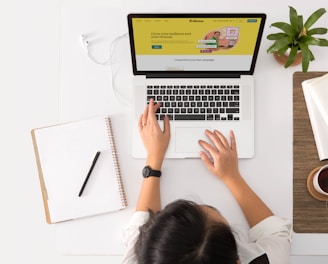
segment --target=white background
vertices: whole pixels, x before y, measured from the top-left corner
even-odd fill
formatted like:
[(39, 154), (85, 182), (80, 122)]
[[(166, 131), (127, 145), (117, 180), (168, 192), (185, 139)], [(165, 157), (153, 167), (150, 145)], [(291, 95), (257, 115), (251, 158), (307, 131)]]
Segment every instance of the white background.
[[(61, 0), (35, 1), (2, 1), (0, 5), (0, 90), (1, 140), (0, 138), (1, 181), (0, 186), (1, 210), (0, 263), (25, 263), (44, 264), (59, 263), (63, 264), (74, 263), (84, 264), (89, 263), (120, 263), (120, 257), (100, 256), (62, 256), (56, 251), (54, 243), (54, 228), (45, 223), (42, 201), (30, 134), (32, 128), (53, 124), (60, 120), (84, 117), (88, 115), (102, 114), (108, 110), (105, 104), (114, 103), (112, 98), (100, 98), (92, 92), (87, 100), (95, 107), (88, 113), (84, 98), (70, 105), (64, 101), (59, 100), (64, 98), (60, 86), (60, 44), (62, 40)], [(270, 181), (272, 189), (268, 194), (249, 178), (250, 183), (260, 194), (268, 204), (272, 205), (276, 211), (291, 211), (292, 187), (292, 73), (300, 68), (291, 68), (286, 70), (277, 65), (265, 51), (270, 43), (264, 39), (255, 72), (259, 77), (259, 83), (263, 85), (257, 89), (257, 109), (261, 109), (256, 118), (264, 123), (257, 125), (257, 158), (241, 163), (242, 170), (254, 167), (260, 172), (262, 164), (269, 164), (271, 170), (277, 174), (277, 181)], [(269, 16), (264, 34), (271, 32), (268, 26), (274, 21), (287, 20), (289, 3), (306, 15), (320, 7), (328, 7), (327, 0), (319, 0), (311, 3), (300, 1), (285, 1), (284, 5), (264, 4), (260, 1), (243, 1), (237, 6), (235, 1), (228, 2), (195, 1), (195, 7), (191, 1), (167, 1), (157, 3), (152, 9), (158, 11), (164, 8), (180, 11), (185, 10), (185, 5), (199, 12), (203, 10), (256, 11), (264, 10)], [(72, 24), (82, 25), (73, 34), (85, 30), (105, 29), (105, 25), (97, 25), (102, 21), (94, 21), (95, 15), (89, 16), (85, 6), (109, 3), (114, 6), (114, 10), (148, 10), (151, 1), (128, 1), (118, 0), (96, 1), (67, 1), (75, 3), (77, 14), (85, 13), (85, 17), (72, 17)], [(327, 235), (319, 235), (313, 236), (299, 235), (294, 237), (294, 253), (299, 256), (291, 256), (291, 263), (328, 263), (328, 256), (309, 256), (315, 254), (328, 254), (322, 241), (327, 241)], [(94, 78), (109, 72), (108, 69), (93, 66), (86, 58), (84, 53), (78, 51), (73, 56), (81, 56), (79, 61), (84, 63), (74, 69), (75, 73), (72, 83), (93, 84)], [(317, 60), (311, 64), (310, 70), (328, 71), (328, 48), (315, 49)], [(107, 30), (117, 35), (124, 33), (121, 24), (108, 25)], [(321, 22), (327, 27), (327, 13)], [(105, 84), (110, 90), (110, 81), (106, 79)], [(103, 81), (97, 78), (96, 85)], [(108, 95), (113, 96), (112, 92), (108, 89)], [(76, 72), (80, 72), (78, 82)], [(285, 94), (287, 98), (282, 98), (280, 94)], [(206, 2), (208, 6), (199, 7)], [(263, 97), (264, 103), (258, 101)], [(84, 103), (84, 111), (80, 111)], [(270, 17), (271, 9), (274, 16)], [(216, 3), (214, 8), (210, 3)], [(100, 47), (99, 55), (103, 52)], [(302, 252), (308, 256), (301, 256)], [(287, 183), (281, 186), (281, 182)]]

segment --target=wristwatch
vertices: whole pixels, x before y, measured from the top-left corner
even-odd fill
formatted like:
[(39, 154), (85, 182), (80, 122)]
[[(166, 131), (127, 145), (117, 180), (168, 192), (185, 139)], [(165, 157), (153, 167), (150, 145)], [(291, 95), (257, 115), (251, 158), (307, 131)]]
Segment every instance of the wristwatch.
[(152, 176), (156, 177), (160, 177), (161, 175), (161, 171), (155, 170), (154, 170), (149, 166), (145, 166), (142, 171), (142, 174), (144, 178), (147, 178)]

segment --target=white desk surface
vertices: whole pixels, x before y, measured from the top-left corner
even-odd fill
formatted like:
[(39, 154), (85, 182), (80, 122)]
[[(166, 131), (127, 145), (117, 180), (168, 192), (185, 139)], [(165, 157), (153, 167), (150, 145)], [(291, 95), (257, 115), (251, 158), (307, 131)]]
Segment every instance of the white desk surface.
[[(271, 55), (266, 54), (267, 48), (271, 43), (264, 37), (275, 30), (268, 27), (273, 21), (288, 21), (288, 5), (292, 5), (306, 17), (313, 11), (320, 7), (328, 7), (327, 0), (316, 0), (309, 9), (308, 2), (294, 1), (286, 1), (286, 5), (279, 5), (258, 0), (225, 2), (205, 0), (201, 1), (160, 1), (106, 0), (57, 0), (49, 1), (33, 0), (28, 2), (22, 1), (11, 9), (17, 11), (15, 51), (17, 58), (18, 72), (15, 76), (18, 93), (4, 91), (4, 87), (9, 87), (12, 83), (12, 74), (6, 74), (1, 81), (1, 113), (2, 119), (9, 128), (12, 120), (6, 117), (10, 104), (6, 98), (13, 97), (18, 106), (12, 111), (17, 119), (14, 132), (5, 130), (1, 140), (3, 161), (10, 153), (15, 158), (3, 164), (4, 170), (9, 176), (15, 167), (15, 176), (7, 180), (19, 191), (14, 193), (6, 186), (1, 186), (3, 208), (8, 209), (8, 215), (12, 215), (12, 203), (17, 209), (14, 229), (5, 228), (1, 240), (3, 247), (8, 249), (0, 259), (15, 258), (13, 263), (29, 262), (36, 263), (120, 263), (121, 256), (106, 256), (107, 245), (98, 240), (90, 247), (87, 242), (91, 231), (81, 236), (80, 242), (73, 246), (75, 253), (83, 256), (64, 256), (61, 251), (65, 251), (65, 245), (58, 245), (58, 241), (64, 240), (63, 233), (56, 232), (54, 227), (45, 223), (43, 208), (33, 150), (29, 132), (33, 128), (58, 122), (106, 114), (113, 116), (119, 155), (128, 197), (129, 207), (115, 216), (115, 222), (126, 223), (133, 211), (141, 180), (140, 171), (144, 164), (144, 160), (135, 160), (130, 155), (130, 126), (129, 121), (130, 109), (117, 101), (113, 93), (110, 66), (101, 66), (94, 63), (87, 57), (79, 42), (79, 34), (86, 34), (94, 41), (90, 47), (93, 56), (100, 60), (106, 60), (109, 56), (109, 46), (113, 39), (127, 32), (126, 14), (130, 12), (263, 12), (268, 15), (255, 72), (256, 82), (256, 139), (255, 158), (240, 161), (240, 170), (247, 181), (276, 214), (292, 219), (292, 73), (301, 70), (300, 66), (285, 69), (277, 64)], [(221, 183), (212, 178), (198, 160), (166, 160), (163, 170), (165, 176), (162, 185), (162, 199), (165, 204), (177, 198), (193, 198), (218, 207), (236, 227), (243, 227), (246, 223), (237, 205), (230, 194)], [(293, 234), (293, 241), (291, 263), (323, 263), (328, 261), (328, 234)], [(314, 48), (313, 52), (317, 60), (311, 63), (309, 71), (328, 71), (328, 48)], [(3, 70), (12, 64), (12, 58), (5, 48), (14, 48), (6, 42), (1, 51), (5, 62)], [(8, 26), (8, 34), (13, 30), (9, 22), (11, 17), (9, 12), (4, 17), (0, 16)], [(328, 13), (319, 20), (318, 26), (326, 26), (328, 22)], [(93, 225), (96, 233), (107, 232), (106, 226)], [(8, 222), (9, 227), (13, 226), (11, 218), (5, 218)], [(92, 251), (103, 256), (87, 255)], [(9, 197), (18, 202), (7, 203)], [(9, 10), (7, 5), (0, 10)], [(13, 239), (15, 248), (10, 246)], [(116, 252), (122, 251), (119, 245)]]

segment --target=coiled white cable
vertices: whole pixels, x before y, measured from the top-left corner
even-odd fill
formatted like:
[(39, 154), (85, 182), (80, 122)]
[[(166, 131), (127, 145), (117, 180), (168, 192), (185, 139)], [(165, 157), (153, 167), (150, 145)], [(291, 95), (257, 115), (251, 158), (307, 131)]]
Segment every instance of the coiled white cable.
[[(132, 77), (131, 64), (129, 63), (131, 59), (130, 54), (130, 50), (128, 46), (128, 33), (124, 33), (113, 40), (110, 45), (110, 51), (109, 58), (102, 62), (95, 59), (90, 52), (89, 46), (90, 44), (85, 35), (81, 35), (80, 38), (83, 47), (86, 51), (88, 58), (96, 64), (103, 66), (110, 65), (112, 80), (112, 85), (113, 93), (117, 100), (122, 104), (126, 106), (131, 107), (132, 85)], [(126, 65), (123, 64), (126, 63)]]

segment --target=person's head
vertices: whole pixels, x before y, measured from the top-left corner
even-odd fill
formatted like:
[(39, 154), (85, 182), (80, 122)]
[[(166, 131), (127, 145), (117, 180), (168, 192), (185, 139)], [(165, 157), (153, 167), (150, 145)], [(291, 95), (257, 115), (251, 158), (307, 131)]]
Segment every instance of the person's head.
[(149, 221), (144, 226), (140, 228), (140, 235), (135, 247), (135, 251), (137, 258), (139, 264), (149, 263), (156, 264), (170, 263), (179, 264), (202, 264), (213, 263), (236, 264), (238, 260), (238, 256), (236, 242), (229, 226), (226, 221), (217, 210), (211, 207), (203, 205), (198, 205), (194, 202), (183, 200), (178, 200), (166, 206), (162, 211), (155, 214), (151, 212)]
[(220, 31), (215, 31), (214, 34), (214, 36), (219, 37), (220, 37), (221, 33)]

